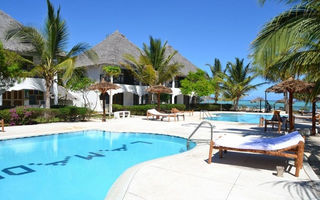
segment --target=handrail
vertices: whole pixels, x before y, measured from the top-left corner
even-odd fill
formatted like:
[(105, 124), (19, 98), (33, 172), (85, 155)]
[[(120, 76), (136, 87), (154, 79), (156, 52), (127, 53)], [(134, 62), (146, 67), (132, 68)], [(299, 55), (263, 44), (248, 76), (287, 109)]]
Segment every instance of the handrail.
[(211, 139), (210, 141), (214, 140), (213, 139), (213, 129), (214, 127), (210, 122), (206, 121), (202, 121), (190, 135), (187, 140), (187, 150), (189, 149), (190, 141), (191, 138), (198, 130), (203, 124), (209, 124), (211, 129), (211, 136), (210, 140)]
[(204, 116), (211, 118), (212, 116), (208, 110), (200, 110), (200, 119), (204, 119), (206, 117)]

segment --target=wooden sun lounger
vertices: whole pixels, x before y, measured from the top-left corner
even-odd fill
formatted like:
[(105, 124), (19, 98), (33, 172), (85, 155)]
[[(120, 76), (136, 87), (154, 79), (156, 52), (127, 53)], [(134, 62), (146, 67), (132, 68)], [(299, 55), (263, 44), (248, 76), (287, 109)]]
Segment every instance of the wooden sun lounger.
[[(244, 148), (234, 147), (233, 147), (229, 145), (219, 145), (212, 141), (210, 142), (209, 155), (208, 163), (210, 164), (212, 161), (212, 155), (213, 149), (218, 149), (219, 151), (219, 157), (222, 158), (223, 156), (223, 152), (229, 150), (233, 151), (248, 152), (263, 154), (267, 155), (276, 156), (295, 159), (295, 165), (296, 169), (295, 174), (296, 177), (299, 177), (299, 174), (300, 170), (303, 166), (304, 144), (304, 138), (297, 132), (293, 132), (289, 134), (275, 138), (268, 138), (264, 140), (267, 141), (271, 141), (275, 139), (279, 138), (280, 143), (279, 144), (284, 148), (274, 149), (270, 150), (261, 148), (261, 149)], [(287, 146), (288, 147), (283, 147), (283, 145), (281, 145), (281, 139), (286, 139), (284, 138), (291, 134), (294, 138), (294, 141), (292, 142), (296, 142), (296, 144)], [(246, 143), (250, 145), (250, 142)], [(253, 142), (254, 144), (254, 141), (250, 141)], [(284, 141), (287, 142), (289, 141)], [(288, 144), (291, 142), (287, 143)]]
[(148, 120), (150, 116), (151, 117), (154, 119), (154, 117), (159, 118), (161, 117), (161, 121), (162, 120), (167, 117), (169, 122), (170, 120), (170, 118), (173, 117), (175, 122), (177, 118), (177, 115), (174, 113), (167, 114), (165, 113), (158, 112), (158, 111), (154, 109), (149, 109), (151, 110), (147, 110), (146, 116), (147, 114), (147, 118)]
[(189, 111), (181, 111), (176, 108), (172, 108), (171, 111), (173, 113), (189, 113), (190, 116), (193, 116), (193, 112), (195, 112), (193, 110)]

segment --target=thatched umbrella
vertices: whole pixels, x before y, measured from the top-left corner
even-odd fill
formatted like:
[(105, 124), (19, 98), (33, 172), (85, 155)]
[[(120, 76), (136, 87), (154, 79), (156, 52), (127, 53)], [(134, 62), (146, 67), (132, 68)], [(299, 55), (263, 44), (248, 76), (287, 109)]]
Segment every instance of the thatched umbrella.
[(151, 87), (146, 89), (147, 92), (151, 93), (155, 93), (157, 94), (158, 108), (157, 108), (159, 112), (160, 110), (160, 95), (161, 93), (165, 93), (169, 94), (173, 92), (172, 91), (170, 88), (160, 85), (154, 85), (156, 86), (151, 86)]
[(102, 121), (104, 122), (106, 121), (105, 108), (106, 98), (105, 100), (105, 95), (108, 90), (117, 89), (121, 88), (117, 85), (113, 84), (109, 82), (106, 82), (103, 78), (102, 81), (99, 83), (94, 84), (89, 87), (89, 90), (96, 90), (100, 91), (103, 96), (103, 112)]
[(281, 93), (288, 92), (289, 94), (289, 118), (290, 126), (289, 131), (293, 131), (294, 127), (292, 110), (293, 100), (293, 94), (297, 92), (300, 93), (310, 92), (314, 86), (314, 84), (312, 83), (308, 83), (300, 80), (296, 80), (292, 77), (275, 85), (267, 89), (266, 92), (270, 92)]
[(261, 102), (264, 101), (264, 98), (260, 97), (258, 97), (254, 99), (249, 102), (254, 103), (259, 102), (260, 106), (260, 113), (261, 111)]

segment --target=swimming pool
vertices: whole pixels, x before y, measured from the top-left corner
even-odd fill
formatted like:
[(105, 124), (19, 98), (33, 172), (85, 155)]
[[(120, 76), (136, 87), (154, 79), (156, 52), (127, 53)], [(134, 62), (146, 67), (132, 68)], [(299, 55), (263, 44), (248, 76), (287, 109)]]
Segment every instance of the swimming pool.
[[(97, 130), (91, 130), (64, 134), (0, 141), (0, 187), (1, 199), (10, 200), (22, 199), (43, 200), (77, 199), (78, 200), (99, 200), (104, 199), (109, 189), (116, 179), (128, 168), (141, 162), (186, 151), (186, 139), (178, 137), (157, 134), (135, 133), (116, 133)], [(192, 147), (196, 146), (193, 142)]]
[(214, 117), (207, 118), (208, 120), (223, 121), (233, 122), (248, 123), (253, 123), (258, 124), (260, 119), (260, 117), (264, 117), (266, 119), (270, 119), (272, 118), (272, 114), (257, 114), (239, 113), (217, 113), (219, 114), (214, 114)]

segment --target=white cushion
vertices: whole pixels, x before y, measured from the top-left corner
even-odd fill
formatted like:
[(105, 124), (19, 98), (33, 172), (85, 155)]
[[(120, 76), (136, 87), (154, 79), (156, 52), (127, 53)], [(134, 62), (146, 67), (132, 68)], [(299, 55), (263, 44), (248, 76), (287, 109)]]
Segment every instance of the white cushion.
[(259, 138), (239, 137), (235, 137), (229, 136), (223, 137), (215, 141), (215, 146), (227, 147), (241, 149), (260, 150), (264, 150), (268, 151), (277, 150), (285, 148), (296, 145), (301, 141), (305, 142), (304, 141), (304, 138), (300, 135), (298, 131), (296, 131), (282, 136), (271, 138)]

